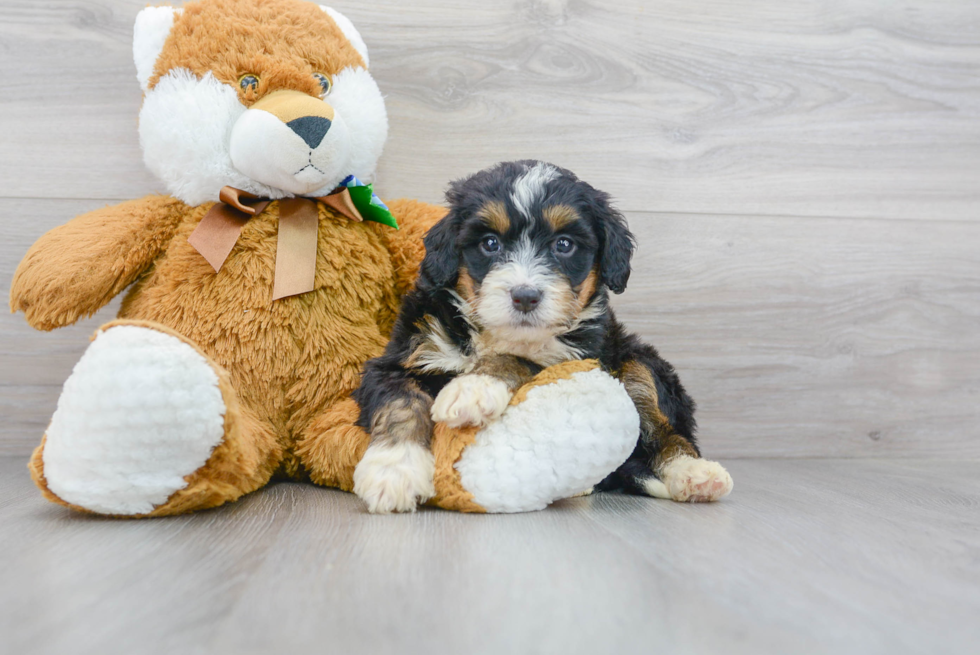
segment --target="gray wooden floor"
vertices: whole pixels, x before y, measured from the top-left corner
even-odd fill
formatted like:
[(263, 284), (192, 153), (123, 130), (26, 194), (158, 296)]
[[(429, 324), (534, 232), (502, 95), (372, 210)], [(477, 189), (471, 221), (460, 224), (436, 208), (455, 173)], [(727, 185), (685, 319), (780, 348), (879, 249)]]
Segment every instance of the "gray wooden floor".
[(83, 517), (41, 500), (29, 480), (22, 458), (0, 458), (0, 653), (36, 653), (426, 653), (431, 655), (469, 653), (975, 653), (980, 631), (980, 462), (880, 460), (741, 460), (730, 462), (737, 490), (721, 504), (694, 506), (609, 494), (563, 501), (544, 512), (511, 516), (470, 516), (434, 510), (392, 517), (367, 515), (351, 494), (306, 485), (278, 484), (229, 507), (170, 520), (120, 521)]

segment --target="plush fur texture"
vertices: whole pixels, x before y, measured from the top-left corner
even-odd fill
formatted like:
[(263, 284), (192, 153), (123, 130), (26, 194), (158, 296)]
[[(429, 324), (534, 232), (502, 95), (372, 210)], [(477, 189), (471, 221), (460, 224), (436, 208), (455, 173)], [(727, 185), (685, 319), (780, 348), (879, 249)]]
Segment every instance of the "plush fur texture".
[(144, 93), (148, 90), (150, 79), (153, 75), (156, 62), (172, 29), (175, 15), (181, 13), (182, 10), (168, 6), (148, 7), (138, 14), (134, 27), (133, 56), (137, 72), (137, 78)]
[[(372, 438), (393, 438), (374, 429), (375, 419), (410, 399), (419, 407), (431, 407), (432, 418), (457, 427), (490, 425), (478, 438), (506, 441), (496, 430), (510, 431), (520, 420), (502, 411), (509, 397), (543, 368), (575, 360), (593, 359), (622, 383), (640, 417), (630, 458), (610, 476), (573, 490), (577, 493), (598, 482), (597, 489), (649, 494), (659, 480), (669, 497), (682, 501), (715, 500), (731, 491), (730, 477), (717, 463), (669, 465), (682, 456), (702, 463), (695, 439), (694, 404), (671, 366), (653, 348), (627, 332), (608, 306), (608, 292), (621, 293), (629, 280), (633, 240), (623, 217), (613, 209), (607, 195), (552, 164), (530, 160), (500, 164), (453, 184), (447, 195), (451, 212), (426, 235), (426, 253), (416, 287), (406, 298), (385, 355), (367, 363), (364, 380), (355, 395), (362, 408), (360, 426), (372, 431)], [(555, 430), (571, 435), (578, 424), (565, 424), (565, 413), (540, 410), (541, 440)], [(396, 438), (429, 446), (431, 427), (420, 421)], [(578, 401), (600, 413), (605, 404), (615, 405), (606, 392), (596, 391), (594, 399)], [(512, 501), (488, 501), (495, 511), (505, 511)], [(478, 478), (463, 478), (464, 487), (472, 490)], [(554, 388), (544, 395), (557, 403)], [(475, 446), (464, 453), (460, 466)]]
[[(146, 93), (140, 126), (147, 162), (168, 184), (173, 196), (151, 196), (84, 214), (42, 236), (29, 251), (14, 275), (9, 303), (39, 329), (50, 330), (89, 316), (129, 286), (119, 314), (125, 329), (105, 327), (70, 381), (51, 430), (32, 460), (32, 473), (49, 498), (80, 509), (112, 514), (156, 516), (215, 506), (262, 486), (275, 474), (351, 488), (354, 465), (367, 448), (359, 446), (356, 407), (348, 396), (358, 384), (362, 362), (381, 353), (395, 320), (400, 297), (414, 282), (423, 253), (422, 235), (446, 210), (410, 200), (389, 202), (401, 230), (370, 222), (356, 223), (319, 204), (315, 290), (270, 303), (275, 264), (279, 206), (275, 201), (250, 221), (218, 274), (187, 241), (225, 183), (283, 198), (292, 192), (248, 177), (231, 162), (232, 134), (237, 121), (271, 92), (286, 91), (323, 105), (337, 128), (345, 114), (348, 150), (333, 148), (328, 158), (337, 175), (323, 183), (328, 192), (347, 173), (371, 179), (387, 131), (381, 95), (365, 69), (366, 49), (349, 22), (339, 27), (332, 12), (300, 0), (203, 0), (186, 4), (180, 12), (148, 7), (137, 22), (134, 56)], [(196, 409), (202, 400), (194, 385), (213, 386), (216, 375), (224, 409)], [(169, 359), (188, 362), (181, 375), (160, 365)], [(314, 73), (329, 75), (334, 86), (327, 95)], [(140, 334), (137, 357), (123, 335)], [(259, 77), (255, 87), (238, 84), (245, 73)], [(289, 129), (276, 131), (282, 143), (289, 142)], [(95, 459), (100, 463), (84, 470), (83, 461)], [(199, 422), (194, 411), (202, 411), (211, 418)], [(148, 451), (172, 455), (148, 458)], [(126, 438), (129, 427), (140, 437)]]
[[(179, 338), (153, 329), (134, 326), (121, 326), (99, 333), (67, 380), (47, 432), (44, 465), (49, 488), (63, 500), (106, 514), (144, 514), (165, 503), (173, 493), (187, 485), (185, 477), (203, 466), (224, 436), (226, 410), (217, 373), (202, 354)], [(141, 412), (132, 412), (132, 406), (141, 406)]]
[(462, 485), (460, 474), (456, 466), (462, 455), (475, 441), (478, 430), (475, 426), (460, 428), (451, 428), (444, 423), (437, 423), (434, 427), (431, 448), (436, 461), (434, 480), (436, 494), (428, 503), (447, 509), (468, 513), (485, 513), (486, 509), (475, 501), (472, 493)]
[(14, 274), (10, 296), (11, 311), (23, 311), (29, 323), (38, 330), (50, 330), (68, 325), (93, 314), (132, 283), (160, 255), (172, 238), (187, 208), (179, 200), (164, 196), (150, 196), (84, 214), (42, 236), (27, 252)]
[[(237, 498), (264, 485), (271, 476), (281, 448), (271, 430), (248, 409), (241, 406), (228, 372), (209, 359), (206, 354), (179, 334), (160, 325), (144, 321), (117, 320), (102, 326), (93, 338), (120, 326), (158, 332), (180, 341), (196, 351), (216, 375), (224, 407), (224, 438), (211, 452), (205, 464), (183, 478), (186, 484), (176, 490), (165, 502), (146, 513), (133, 508), (117, 517), (165, 516), (214, 507)], [(47, 499), (85, 513), (104, 513), (108, 510), (68, 502), (51, 491), (44, 466), (48, 440), (46, 435), (33, 455), (29, 466), (32, 477)], [(117, 480), (126, 478), (130, 473), (128, 462), (122, 461), (116, 469), (103, 469), (103, 474)], [(125, 443), (119, 453), (107, 453), (117, 458), (129, 456), (130, 450)], [(85, 486), (98, 487), (107, 484), (91, 477)], [(117, 512), (121, 503), (133, 501), (135, 494), (129, 499), (113, 498)], [(108, 410), (111, 396), (101, 400)], [(183, 393), (183, 388), (174, 388), (171, 393)], [(146, 421), (147, 417), (137, 416), (134, 421)], [(134, 407), (125, 407), (126, 411), (133, 412)], [(81, 484), (84, 480), (75, 480), (73, 484)], [(159, 476), (161, 470), (150, 472)], [(125, 366), (119, 370), (125, 375)]]
[[(134, 51), (145, 98), (140, 117), (140, 138), (147, 167), (165, 183), (170, 194), (191, 206), (218, 199), (218, 191), (227, 184), (268, 198), (326, 195), (348, 174), (370, 183), (388, 131), (387, 118), (380, 90), (367, 70), (366, 46), (350, 22), (338, 12), (302, 1), (208, 0), (189, 4), (177, 13), (164, 8), (148, 8), (138, 18)], [(330, 108), (331, 124), (322, 139), (312, 148), (280, 120), (258, 106), (275, 91), (289, 91)], [(325, 94), (317, 75), (326, 76), (332, 84)], [(159, 52), (151, 68), (146, 62), (153, 52)], [(170, 30), (161, 41), (161, 31), (169, 26)], [(249, 76), (255, 84), (242, 83)]]
[[(624, 462), (634, 447), (639, 429), (639, 417), (621, 384), (601, 370), (593, 359), (589, 370), (569, 370), (565, 379), (553, 379), (544, 384), (530, 385), (502, 418), (477, 433), (475, 443), (464, 451), (456, 467), (460, 474), (460, 485), (471, 493), (475, 502), (490, 512), (518, 512), (542, 509), (557, 498), (574, 496), (600, 482), (607, 473)], [(528, 423), (543, 426), (532, 436), (520, 428)], [(601, 405), (594, 402), (599, 396), (605, 400)], [(563, 366), (559, 365), (545, 370), (550, 372)]]

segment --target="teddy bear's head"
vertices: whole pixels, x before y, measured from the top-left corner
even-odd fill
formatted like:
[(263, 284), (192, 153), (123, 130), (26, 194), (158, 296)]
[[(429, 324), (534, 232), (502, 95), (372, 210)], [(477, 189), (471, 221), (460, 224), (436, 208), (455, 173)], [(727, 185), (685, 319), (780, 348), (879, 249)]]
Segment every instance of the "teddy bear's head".
[(349, 20), (333, 9), (301, 0), (198, 0), (179, 7), (147, 7), (136, 19), (133, 49), (138, 78), (145, 95), (138, 123), (145, 164), (166, 184), (170, 193), (191, 206), (217, 200), (221, 188), (227, 185), (270, 198), (327, 195), (349, 174), (370, 183), (387, 134), (387, 119), (382, 95), (368, 70), (368, 54), (364, 42)]

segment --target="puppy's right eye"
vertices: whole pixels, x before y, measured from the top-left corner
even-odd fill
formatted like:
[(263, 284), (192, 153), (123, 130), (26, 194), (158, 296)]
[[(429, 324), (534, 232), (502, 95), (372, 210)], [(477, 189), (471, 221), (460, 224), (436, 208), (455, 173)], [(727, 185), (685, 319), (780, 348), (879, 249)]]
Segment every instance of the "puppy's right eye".
[(480, 245), (481, 250), (486, 254), (490, 255), (500, 251), (500, 243), (498, 238), (492, 235), (488, 235), (481, 240)]

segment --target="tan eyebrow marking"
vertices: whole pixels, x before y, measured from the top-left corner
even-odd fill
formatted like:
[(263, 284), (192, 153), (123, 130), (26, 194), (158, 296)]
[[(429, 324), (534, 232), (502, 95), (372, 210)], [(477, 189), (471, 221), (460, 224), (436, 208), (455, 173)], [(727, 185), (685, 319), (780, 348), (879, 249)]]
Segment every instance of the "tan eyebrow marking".
[(492, 201), (485, 204), (480, 210), (478, 214), (488, 226), (502, 235), (506, 233), (510, 227), (510, 219), (503, 203), (499, 201)]
[(544, 209), (542, 213), (544, 218), (551, 226), (556, 231), (582, 218), (572, 206), (561, 204), (550, 206)]

